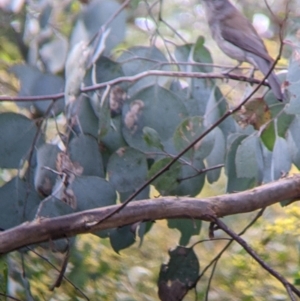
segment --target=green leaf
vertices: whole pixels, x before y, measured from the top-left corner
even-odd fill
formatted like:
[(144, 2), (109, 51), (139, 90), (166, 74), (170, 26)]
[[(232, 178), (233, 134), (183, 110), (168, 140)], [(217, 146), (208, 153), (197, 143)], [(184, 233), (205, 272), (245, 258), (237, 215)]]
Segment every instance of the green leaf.
[(226, 159), (225, 170), (228, 179), (226, 191), (229, 193), (233, 192), (246, 190), (253, 187), (256, 183), (256, 182), (255, 178), (241, 178), (237, 177), (236, 166), (236, 153), (238, 148), (241, 143), (247, 137), (246, 135), (236, 134), (232, 134), (229, 138), (231, 142), (229, 145), (229, 147)]
[(191, 236), (200, 234), (200, 232), (202, 224), (201, 220), (181, 219), (169, 219), (168, 222), (168, 227), (172, 229), (178, 229), (181, 233), (181, 237), (179, 243), (180, 245), (185, 246), (189, 243)]
[[(16, 75), (19, 79), (21, 83), (21, 88), (19, 92), (19, 96), (30, 96), (49, 95), (59, 93), (64, 91), (64, 87), (65, 83), (61, 77), (48, 73), (42, 73), (38, 68), (28, 65), (18, 64), (11, 67), (10, 71)], [(41, 116), (45, 114), (52, 102), (52, 100), (43, 101), (25, 102), (21, 102), (17, 103), (19, 107), (24, 107), (29, 109), (33, 106), (39, 116)], [(56, 115), (62, 112), (64, 108), (64, 98), (59, 98), (61, 99), (56, 100), (52, 110)]]
[[(211, 55), (208, 49), (204, 46), (205, 40), (203, 36), (199, 36), (194, 46), (193, 60), (196, 62), (202, 63), (205, 64), (212, 64), (213, 62)], [(211, 66), (207, 66), (203, 65), (205, 66), (199, 66), (201, 72), (211, 72), (213, 71), (213, 67)]]
[(60, 151), (57, 145), (47, 144), (43, 144), (37, 151), (37, 165), (35, 170), (34, 181), (34, 185), (37, 192), (43, 196), (47, 196), (51, 194), (52, 189), (55, 184), (57, 176), (56, 169), (57, 156)]
[[(113, 0), (108, 1), (102, 0), (95, 0), (90, 2), (84, 8), (79, 15), (72, 32), (71, 37), (71, 47), (80, 41), (84, 41), (89, 42), (100, 30), (102, 25), (103, 25), (120, 9), (120, 5), (117, 1)], [(113, 18), (112, 22), (109, 23), (110, 33), (105, 42), (104, 55), (109, 55), (112, 49), (120, 43), (124, 39), (126, 27), (126, 14), (124, 10), (117, 15)]]
[(300, 168), (300, 137), (299, 133), (300, 125), (300, 117), (298, 116), (296, 116), (296, 117), (290, 126), (289, 129), (287, 137), (287, 140), (289, 152), (291, 154), (292, 162), (296, 165), (299, 170)]
[[(216, 166), (220, 164), (224, 164), (225, 162), (226, 148), (226, 143), (224, 135), (222, 131), (221, 131), (218, 127), (214, 129), (215, 137), (214, 145), (212, 150), (206, 159), (208, 168)], [(221, 167), (217, 169), (213, 170), (207, 172), (206, 174), (208, 181), (210, 184), (217, 181), (219, 179), (221, 171)]]
[(265, 144), (262, 144), (263, 158), (264, 165), (263, 174), (263, 183), (268, 183), (272, 181), (271, 168), (272, 157), (273, 153), (267, 149), (264, 145)]
[[(108, 119), (108, 126), (111, 116), (120, 115), (124, 101), (127, 99), (127, 92), (128, 84), (124, 82), (117, 85), (110, 87), (110, 89), (104, 88), (98, 90), (94, 92), (89, 92), (88, 95), (90, 96), (91, 104), (97, 117), (100, 119), (99, 124), (100, 134), (102, 135), (106, 132), (101, 128), (106, 124)], [(114, 79), (122, 77), (125, 75), (122, 69), (121, 64), (117, 63), (106, 57), (101, 56), (96, 62), (90, 70), (87, 75), (85, 79), (85, 85), (92, 85), (96, 83), (102, 83)], [(105, 96), (105, 100), (101, 99)]]
[(193, 288), (198, 278), (200, 267), (198, 260), (194, 251), (192, 248), (186, 248), (179, 245), (176, 249), (169, 251), (170, 259), (167, 264), (162, 264), (161, 267), (158, 280), (159, 292), (158, 292), (160, 300), (182, 300), (185, 295), (186, 295), (187, 291)]
[(236, 168), (236, 173), (238, 178), (255, 178), (259, 183), (262, 178), (263, 169), (263, 165), (262, 150), (259, 142), (259, 138), (255, 135), (251, 135), (244, 139), (240, 144), (237, 149), (235, 162)]
[(109, 181), (118, 192), (126, 192), (137, 189), (140, 186), (145, 183), (148, 168), (147, 163), (146, 156), (142, 153), (137, 150), (127, 147), (123, 147), (125, 148), (121, 148), (112, 155), (109, 160), (107, 168), (107, 172), (109, 177)]
[[(161, 66), (159, 64), (168, 63), (167, 59), (161, 51), (155, 47), (136, 46), (128, 49), (122, 53), (122, 55), (118, 58), (118, 62), (122, 63), (123, 70), (126, 76), (133, 76), (137, 74), (145, 71), (161, 69), (159, 70), (171, 70), (170, 66), (166, 65)], [(145, 88), (157, 84), (164, 87), (168, 80), (168, 78), (164, 77), (150, 76), (141, 79), (132, 85), (128, 92), (131, 96), (132, 95)]]
[[(162, 195), (167, 195), (177, 188), (179, 184), (179, 180), (181, 176), (181, 164), (177, 161), (167, 170), (155, 180), (152, 183), (155, 187), (160, 193)], [(148, 175), (148, 179), (149, 179), (166, 166), (173, 159), (169, 158), (164, 158), (160, 160), (159, 160), (152, 165), (149, 171)]]
[(41, 57), (41, 59), (45, 65), (47, 70), (53, 74), (56, 74), (64, 70), (65, 65), (65, 61), (67, 56), (69, 43), (67, 39), (61, 35), (44, 44), (42, 46), (39, 50), (39, 54)]
[(76, 162), (83, 167), (83, 171), (82, 175), (104, 177), (104, 169), (101, 155), (98, 144), (95, 138), (87, 135), (80, 135), (80, 136), (72, 139), (69, 145), (70, 159), (71, 157), (72, 162)]
[(47, 218), (60, 216), (72, 213), (75, 211), (68, 205), (63, 201), (55, 197), (51, 196), (50, 198), (46, 198), (48, 199), (42, 203), (41, 206), (39, 213), (39, 217), (47, 217)]
[[(94, 81), (94, 76), (95, 78), (96, 83), (101, 83), (125, 76), (125, 74), (120, 63), (116, 62), (109, 58), (104, 56), (100, 56), (95, 63), (95, 67), (94, 65), (95, 70), (91, 69), (87, 75), (86, 81), (84, 82), (88, 85), (91, 85)], [(127, 89), (128, 85), (127, 83), (121, 83), (120, 86), (123, 90)], [(100, 90), (104, 92), (105, 89)]]
[[(207, 101), (212, 91), (214, 84), (212, 80), (191, 78), (186, 78), (185, 80), (188, 85), (188, 87), (182, 90), (184, 96), (183, 101), (190, 116), (204, 116), (207, 104)], [(192, 60), (194, 48), (193, 44), (184, 44), (186, 45), (177, 46), (175, 50), (175, 56), (178, 62), (187, 62), (194, 63), (194, 61)], [(179, 65), (180, 71), (191, 72), (203, 72), (203, 67), (187, 65)]]
[(204, 185), (205, 181), (205, 173), (201, 172), (201, 170), (205, 169), (205, 165), (201, 159), (194, 159), (191, 163), (191, 165), (182, 164), (181, 169), (180, 177), (177, 180), (177, 181), (179, 185), (175, 186), (169, 193), (172, 195), (183, 196), (189, 195), (190, 196), (194, 196), (198, 195), (201, 191)]
[(289, 115), (284, 112), (283, 111), (277, 119), (276, 118), (277, 124), (277, 133), (280, 137), (285, 138), (286, 134), (287, 131), (289, 127), (293, 121), (295, 117), (294, 115)]
[(69, 185), (68, 189), (70, 189), (73, 191), (77, 201), (77, 207), (76, 211), (81, 211), (86, 210), (113, 205), (116, 204), (116, 193), (114, 189), (110, 183), (103, 179), (99, 177), (93, 176), (80, 176), (75, 178), (75, 180)]
[[(184, 120), (177, 128), (173, 137), (175, 146), (178, 151), (182, 151), (184, 149), (189, 145), (202, 134), (205, 130), (203, 123), (203, 118), (198, 116), (190, 117)], [(210, 132), (192, 148), (185, 154), (186, 157), (193, 158), (198, 158), (203, 159), (208, 156), (211, 151), (213, 147), (214, 141), (214, 132)]]
[(291, 168), (291, 158), (286, 140), (280, 137), (277, 137), (274, 147), (273, 152), (272, 163), (271, 167), (272, 173), (272, 180), (276, 180), (280, 178), (289, 172)]
[(111, 119), (111, 122), (109, 130), (106, 134), (105, 136), (101, 137), (101, 141), (104, 145), (111, 153), (116, 151), (117, 150), (121, 147), (127, 146), (126, 142), (123, 137), (122, 132), (122, 120), (121, 116), (116, 116), (115, 118)]
[(35, 135), (37, 130), (35, 122), (20, 114), (12, 113), (1, 113), (0, 116), (0, 168), (20, 168), (20, 164), (24, 162), (27, 158), (30, 149), (35, 147), (41, 142), (41, 138), (36, 145), (33, 145)]
[(109, 235), (110, 241), (112, 247), (117, 254), (121, 250), (127, 248), (132, 245), (135, 241), (135, 234), (133, 230), (131, 225), (127, 225), (120, 228), (113, 229), (111, 230)]
[[(218, 87), (219, 86), (213, 86), (215, 87), (211, 88), (211, 92), (208, 98), (207, 107), (206, 106), (205, 118), (204, 123), (207, 128), (219, 120), (228, 110), (228, 104), (227, 100), (223, 95)], [(223, 133), (226, 138), (232, 133), (235, 133), (237, 130), (237, 125), (235, 121), (232, 116), (227, 117), (219, 126)]]
[(36, 211), (38, 206), (40, 202), (40, 199), (34, 189), (30, 189), (29, 184), (16, 177), (15, 177), (0, 188), (0, 228), (5, 230), (6, 229), (16, 226), (25, 221), (32, 220), (35, 216)]
[(128, 146), (122, 135), (122, 117), (120, 116), (115, 116), (117, 117), (111, 119), (110, 126), (107, 133), (103, 136), (100, 139), (101, 154), (104, 162), (104, 166), (106, 167), (109, 159), (112, 154), (113, 153), (119, 149), (123, 147)]
[(77, 109), (80, 128), (81, 129), (74, 128), (73, 126), (73, 132), (74, 130), (76, 134), (78, 134), (82, 133), (86, 135), (90, 135), (97, 139), (98, 135), (98, 128), (99, 120), (94, 111), (91, 105), (90, 100), (87, 96), (81, 95), (78, 105)]
[(294, 115), (295, 114), (300, 114), (300, 86), (299, 73), (300, 75), (299, 59), (295, 56), (291, 55), (287, 74), (286, 81), (287, 82), (286, 87), (290, 95), (290, 102), (286, 105), (285, 109), (285, 113)]
[(261, 139), (262, 141), (269, 151), (272, 151), (276, 140), (276, 136), (275, 129), (274, 121), (272, 121), (265, 127), (261, 134)]
[(159, 148), (149, 147), (143, 138), (143, 130), (145, 126), (152, 128), (157, 132), (163, 144), (167, 140), (173, 136), (174, 132), (178, 125), (187, 115), (186, 110), (180, 98), (171, 92), (156, 85), (144, 89), (132, 97), (129, 101), (124, 104), (122, 117), (123, 121), (123, 136), (127, 143), (132, 147), (147, 152), (159, 151)]
[(143, 130), (143, 138), (147, 144), (151, 147), (154, 147), (163, 150), (163, 146), (161, 142), (161, 140), (158, 133), (153, 129), (149, 127), (144, 127)]

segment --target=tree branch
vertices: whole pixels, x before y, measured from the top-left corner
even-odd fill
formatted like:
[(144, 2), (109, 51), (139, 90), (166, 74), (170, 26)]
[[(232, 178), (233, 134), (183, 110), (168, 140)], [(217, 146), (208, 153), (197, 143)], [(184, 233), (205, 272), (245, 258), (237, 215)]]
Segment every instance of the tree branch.
[(53, 218), (43, 218), (24, 223), (18, 226), (0, 233), (0, 254), (7, 253), (25, 246), (61, 238), (69, 237), (84, 233), (91, 233), (97, 231), (126, 225), (142, 221), (147, 221), (171, 218), (191, 218), (212, 221), (212, 217), (218, 217), (249, 212), (266, 207), (278, 202), (285, 200), (297, 199), (300, 195), (300, 174), (292, 177), (287, 178), (258, 187), (248, 191), (203, 199), (184, 197), (165, 197), (134, 202), (129, 204), (119, 212), (104, 220), (99, 224), (99, 220), (117, 210), (122, 205), (117, 205), (89, 210)]
[[(137, 74), (132, 76), (127, 76), (121, 77), (105, 82), (82, 88), (81, 92), (83, 93), (98, 90), (104, 88), (109, 85), (110, 86), (125, 82), (133, 83), (143, 78), (150, 76), (154, 76), (180, 78), (185, 78), (225, 79), (230, 79), (238, 81), (248, 82), (252, 84), (259, 84), (269, 86), (269, 84), (264, 80), (262, 84), (260, 80), (250, 78), (243, 76), (232, 74), (213, 73), (189, 72), (172, 71), (154, 70), (149, 70)], [(10, 96), (0, 96), (0, 101), (17, 101), (22, 102), (35, 101), (39, 101), (56, 100), (64, 97), (64, 92), (59, 93), (46, 95), (28, 96), (18, 96), (14, 97)]]

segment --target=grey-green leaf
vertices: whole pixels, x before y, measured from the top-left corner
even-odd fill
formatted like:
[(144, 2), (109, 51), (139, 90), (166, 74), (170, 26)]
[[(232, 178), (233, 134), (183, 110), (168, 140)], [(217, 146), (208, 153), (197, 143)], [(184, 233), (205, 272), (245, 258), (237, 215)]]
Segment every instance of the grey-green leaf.
[[(222, 131), (221, 131), (218, 127), (214, 129), (215, 135), (215, 141), (214, 146), (211, 152), (206, 159), (207, 163), (207, 167), (213, 167), (225, 163), (226, 147), (226, 143), (224, 135)], [(219, 178), (221, 172), (221, 168), (220, 168), (213, 170), (209, 171), (206, 173), (209, 184), (210, 183), (216, 182)]]
[(109, 234), (110, 242), (112, 247), (117, 254), (121, 250), (127, 248), (132, 245), (135, 241), (135, 234), (132, 229), (132, 225), (128, 225), (120, 228), (116, 228), (111, 230)]
[(37, 129), (35, 123), (31, 120), (24, 116), (20, 114), (12, 113), (2, 113), (0, 116), (0, 168), (19, 168), (23, 160), (26, 160), (28, 155), (31, 148), (34, 148), (38, 145), (34, 145), (34, 139)]
[(276, 180), (285, 175), (290, 171), (291, 167), (291, 158), (286, 140), (280, 137), (277, 137), (274, 145), (272, 161), (271, 165), (272, 179)]
[(144, 183), (146, 179), (148, 167), (146, 157), (144, 154), (139, 151), (129, 147), (121, 148), (112, 155), (109, 160), (107, 168), (107, 172), (109, 177), (109, 181), (118, 192), (125, 192), (136, 189)]
[(146, 142), (143, 139), (143, 130), (145, 126), (152, 128), (157, 132), (162, 142), (162, 143), (171, 138), (178, 125), (187, 115), (186, 110), (180, 98), (173, 93), (157, 85), (155, 85), (144, 89), (132, 97), (129, 101), (124, 104), (122, 117), (123, 119), (123, 136), (127, 143), (131, 146), (146, 152), (157, 151), (160, 149), (148, 146)]
[(191, 236), (195, 235), (199, 235), (201, 228), (202, 224), (202, 220), (182, 219), (169, 219), (168, 222), (168, 227), (172, 229), (177, 229), (180, 231), (181, 235), (179, 243), (179, 245), (184, 246), (185, 246), (189, 243)]
[(244, 139), (238, 147), (236, 154), (235, 164), (236, 166), (236, 173), (238, 178), (255, 178), (258, 182), (262, 180), (263, 166), (263, 162), (262, 151), (259, 139), (256, 135), (252, 135)]
[(60, 151), (57, 145), (47, 144), (43, 144), (37, 151), (37, 164), (34, 177), (34, 182), (35, 188), (41, 195), (46, 196), (50, 195), (51, 193), (57, 177), (56, 168), (57, 156)]
[[(164, 63), (169, 63), (164, 55), (158, 48), (154, 47), (137, 46), (129, 49), (123, 52), (122, 55), (118, 58), (118, 62), (122, 63), (123, 70), (126, 76), (133, 76), (144, 71), (148, 71), (153, 69), (170, 70), (170, 68), (167, 64), (160, 66)], [(164, 86), (168, 80), (166, 77), (148, 76), (141, 79), (132, 85), (129, 90), (129, 94), (132, 95), (137, 92), (146, 87), (151, 86), (157, 84)]]
[(96, 139), (88, 135), (80, 135), (79, 137), (73, 138), (69, 145), (70, 157), (73, 162), (77, 162), (83, 167), (83, 171), (82, 175), (95, 176), (104, 177), (104, 169), (101, 155), (98, 144)]

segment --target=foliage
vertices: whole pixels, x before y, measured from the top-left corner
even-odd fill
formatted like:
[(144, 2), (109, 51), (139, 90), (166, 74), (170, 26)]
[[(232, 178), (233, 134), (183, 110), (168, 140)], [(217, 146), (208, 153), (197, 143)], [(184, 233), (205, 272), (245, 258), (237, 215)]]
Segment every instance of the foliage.
[[(38, 2), (25, 5), (13, 14), (2, 9), (1, 13), (9, 22), (7, 28), (18, 37), (13, 41), (9, 35), (4, 36), (5, 49), (0, 50), (1, 57), (11, 64), (2, 84), (14, 75), (19, 81), (17, 108), (12, 112), (0, 106), (0, 169), (17, 169), (18, 173), (0, 187), (0, 228), (6, 230), (27, 221), (45, 217), (53, 217), (95, 208), (150, 198), (150, 187), (140, 190), (143, 184), (165, 168), (164, 173), (150, 183), (161, 196), (196, 196), (204, 190), (206, 180), (210, 185), (220, 180), (223, 166), (227, 178), (226, 193), (246, 190), (278, 179), (290, 171), (292, 166), (300, 167), (300, 136), (298, 132), (300, 123), (299, 56), (290, 56), (287, 73), (282, 75), (290, 101), (286, 103), (279, 103), (270, 91), (262, 97), (252, 99), (236, 114), (227, 113), (236, 107), (236, 99), (228, 97), (218, 80), (208, 76), (212, 71), (213, 59), (202, 35), (194, 44), (174, 38), (174, 46), (168, 47), (163, 33), (154, 17), (151, 24), (157, 29), (155, 37), (163, 40), (166, 46), (158, 48), (154, 38), (150, 46), (140, 45), (134, 39), (133, 46), (121, 46), (126, 34), (126, 29), (134, 26), (118, 1), (95, 0), (81, 6), (76, 2)], [(62, 239), (35, 246), (34, 250), (57, 262), (62, 262), (66, 251), (71, 250), (66, 276), (89, 297), (109, 300), (105, 286), (115, 289), (124, 281), (111, 261), (119, 257), (106, 258), (98, 250), (106, 250), (109, 242), (115, 253), (124, 252), (138, 239), (142, 243), (153, 222), (148, 221), (95, 233), (99, 245), (92, 250), (85, 240)], [(202, 252), (200, 261), (195, 252), (197, 244), (187, 247), (196, 235), (200, 234), (202, 222), (188, 219), (174, 219), (167, 222), (168, 228), (180, 230), (179, 246), (170, 251), (169, 263), (161, 267), (159, 279), (160, 299), (167, 300), (169, 294), (182, 297), (199, 282), (198, 276), (202, 271), (202, 258), (208, 261)], [(23, 288), (13, 290), (17, 297), (32, 300), (47, 298), (81, 300), (85, 298), (76, 288), (63, 286), (64, 294), (42, 293), (47, 287), (37, 285), (38, 279), (47, 283), (55, 278), (53, 269), (48, 276), (39, 266), (41, 259), (25, 248), (20, 251), (21, 262), (16, 253), (1, 257), (1, 292), (6, 293), (6, 284), (13, 279)], [(149, 289), (133, 277), (154, 274), (141, 263), (130, 268), (129, 277), (135, 291), (141, 290), (145, 295), (134, 298), (151, 300)], [(234, 281), (241, 292), (239, 299), (255, 298), (260, 293), (250, 289), (231, 271), (229, 280), (216, 279), (222, 284), (218, 292), (226, 291)], [(233, 259), (223, 264), (246, 272), (248, 262), (240, 249)], [(274, 239), (280, 219), (274, 226), (266, 229), (266, 239)], [(132, 18), (137, 17), (138, 1), (133, 1), (127, 9)], [(131, 300), (128, 293), (123, 293), (121, 288), (116, 300)], [(180, 283), (180, 290), (167, 288), (170, 282)], [(93, 281), (103, 281), (103, 291), (94, 285)], [(31, 267), (22, 268), (22, 261), (33, 263)], [(295, 282), (299, 282), (299, 273), (293, 269)], [(179, 78), (173, 74), (178, 71), (186, 74)], [(148, 22), (153, 11), (149, 8), (147, 12)], [(205, 290), (203, 286), (198, 294), (201, 299)], [(203, 247), (208, 254), (210, 245)], [(140, 1), (139, 5), (146, 5), (150, 3)], [(253, 279), (251, 287), (257, 285)], [(195, 78), (194, 73), (203, 75)], [(21, 273), (28, 270), (26, 277)], [(285, 250), (281, 256), (288, 256)]]

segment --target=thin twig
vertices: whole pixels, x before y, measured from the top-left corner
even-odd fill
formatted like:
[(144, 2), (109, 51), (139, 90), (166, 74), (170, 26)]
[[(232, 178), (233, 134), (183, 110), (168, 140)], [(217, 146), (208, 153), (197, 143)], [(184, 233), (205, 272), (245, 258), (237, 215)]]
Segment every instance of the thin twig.
[[(58, 272), (59, 272), (59, 269), (45, 257), (37, 252), (32, 248), (27, 246), (28, 249), (36, 255), (42, 259), (46, 262), (53, 268)], [(89, 299), (84, 293), (81, 289), (80, 289), (65, 276), (63, 274), (63, 279), (65, 280), (73, 287), (87, 300), (89, 300)]]
[(9, 299), (17, 301), (23, 301), (20, 299), (18, 299), (9, 295), (5, 294), (0, 292), (0, 296), (2, 296)]
[[(235, 240), (231, 239), (230, 240), (223, 248), (215, 258), (204, 268), (202, 272), (198, 277), (197, 282), (200, 280), (205, 273), (211, 266), (212, 265), (220, 259), (223, 254)], [(254, 218), (239, 234), (240, 236), (244, 234), (262, 215), (265, 209), (266, 208), (264, 208), (260, 210)], [(210, 241), (213, 240), (218, 240), (216, 239), (210, 239)], [(196, 243), (201, 243), (202, 241), (198, 242)]]
[(218, 260), (216, 260), (213, 264), (212, 270), (210, 275), (208, 281), (205, 297), (205, 301), (208, 301), (209, 293), (213, 277), (215, 273), (218, 262)]
[[(81, 89), (81, 93), (88, 92), (98, 90), (104, 88), (108, 85), (115, 85), (120, 83), (125, 82), (133, 83), (145, 77), (151, 76), (172, 77), (184, 78), (211, 79), (230, 79), (238, 81), (247, 82), (254, 84), (258, 84), (260, 89), (261, 85), (268, 86), (270, 85), (265, 81), (266, 77), (261, 81), (256, 79), (250, 78), (243, 76), (232, 74), (213, 73), (190, 72), (171, 71), (155, 70), (149, 70), (137, 74), (132, 76), (119, 77), (115, 79), (105, 82), (94, 85), (88, 86)], [(2, 101), (13, 102), (17, 101), (22, 102), (31, 102), (38, 101), (57, 100), (64, 97), (64, 92), (55, 94), (32, 96), (18, 96), (14, 97), (10, 96), (0, 96), (0, 102)], [(259, 89), (255, 89), (255, 93), (256, 91)]]
[(272, 268), (264, 261), (260, 258), (256, 252), (247, 244), (248, 243), (232, 230), (228, 228), (226, 224), (220, 219), (213, 216), (212, 215), (212, 219), (218, 226), (221, 229), (226, 233), (235, 241), (242, 246), (245, 251), (267, 271), (278, 280), (281, 282), (286, 289), (289, 288), (287, 291), (292, 301), (295, 298), (290, 294), (290, 290), (292, 290), (299, 298), (300, 296), (300, 291), (293, 285), (289, 282), (280, 274)]

